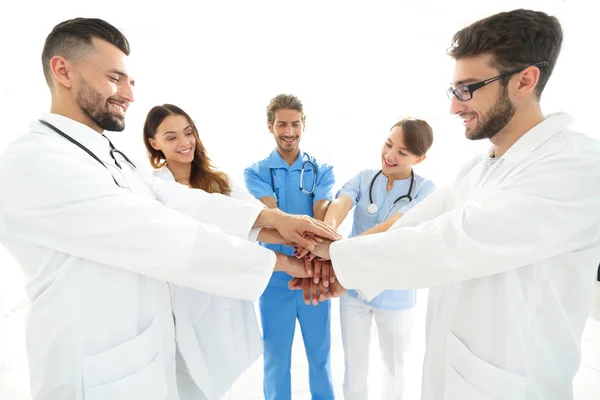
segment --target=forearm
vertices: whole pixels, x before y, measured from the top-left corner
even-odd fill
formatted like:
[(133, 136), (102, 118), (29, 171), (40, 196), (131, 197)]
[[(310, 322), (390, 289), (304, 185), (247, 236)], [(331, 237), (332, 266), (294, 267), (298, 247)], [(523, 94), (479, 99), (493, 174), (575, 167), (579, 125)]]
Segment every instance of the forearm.
[(337, 229), (341, 224), (353, 206), (352, 200), (346, 195), (341, 195), (328, 206), (327, 212), (323, 221), (328, 225), (332, 227)]
[(312, 218), (322, 221), (324, 221), (329, 205), (330, 207), (330, 202), (326, 200), (322, 200), (316, 202), (313, 207), (313, 213), (314, 217)]
[(378, 233), (385, 232), (397, 221), (399, 220), (402, 215), (401, 213), (396, 213), (391, 217), (387, 220), (382, 223), (375, 226), (365, 231), (359, 235), (356, 236), (363, 236)]
[(288, 244), (289, 242), (282, 237), (277, 230), (270, 228), (262, 228), (258, 235), (258, 241), (269, 244)]
[(254, 223), (253, 228), (272, 228), (276, 225), (278, 221), (284, 214), (283, 212), (276, 208), (270, 208), (266, 209), (263, 209), (259, 214), (257, 218)]

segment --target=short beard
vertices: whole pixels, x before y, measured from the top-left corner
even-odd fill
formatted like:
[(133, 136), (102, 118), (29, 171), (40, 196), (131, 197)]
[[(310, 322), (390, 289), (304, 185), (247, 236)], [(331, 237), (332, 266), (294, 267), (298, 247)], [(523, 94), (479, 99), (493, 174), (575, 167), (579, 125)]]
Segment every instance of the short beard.
[(80, 89), (77, 96), (77, 103), (84, 113), (99, 127), (104, 130), (111, 131), (115, 131), (119, 132), (124, 130), (125, 126), (124, 117), (111, 113), (110, 107), (108, 102), (109, 99), (104, 100), (102, 95), (81, 78), (80, 83), (81, 88)]
[(481, 126), (476, 129), (473, 133), (467, 134), (467, 138), (471, 140), (491, 139), (499, 132), (510, 122), (514, 115), (516, 110), (508, 96), (508, 91), (506, 86), (502, 85), (502, 88), (497, 98), (497, 100), (490, 109), (485, 117), (481, 122)]

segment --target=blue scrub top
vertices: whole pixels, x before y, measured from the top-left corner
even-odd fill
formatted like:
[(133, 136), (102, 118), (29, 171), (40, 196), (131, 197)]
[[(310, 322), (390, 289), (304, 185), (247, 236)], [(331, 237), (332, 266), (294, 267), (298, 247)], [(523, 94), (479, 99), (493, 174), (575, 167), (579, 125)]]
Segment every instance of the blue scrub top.
[[(351, 198), (355, 207), (353, 227), (350, 237), (354, 237), (392, 217), (396, 213), (404, 214), (435, 190), (433, 182), (415, 174), (413, 187), (411, 192), (412, 202), (405, 198), (393, 205), (394, 201), (399, 197), (408, 193), (411, 179), (396, 180), (393, 185), (392, 190), (388, 192), (386, 188), (388, 180), (383, 174), (379, 174), (373, 184), (372, 194), (373, 202), (379, 206), (378, 212), (372, 215), (368, 213), (367, 208), (370, 204), (369, 193), (372, 181), (380, 170), (364, 170), (347, 182), (339, 191), (336, 198), (343, 194)], [(347, 291), (348, 295), (364, 302), (373, 308), (387, 310), (400, 310), (412, 308), (416, 302), (416, 290), (386, 290), (369, 302), (360, 297), (357, 291), (352, 289)]]
[[(247, 190), (258, 199), (267, 196), (276, 197), (279, 209), (290, 214), (313, 216), (313, 205), (316, 201), (323, 200), (331, 201), (333, 197), (334, 175), (332, 167), (311, 157), (307, 154), (301, 151), (295, 162), (290, 167), (275, 149), (269, 157), (252, 165), (244, 170), (244, 177)], [(292, 277), (286, 273), (278, 271), (273, 273), (269, 285), (274, 285), (287, 287), (288, 282)], [(304, 171), (302, 187), (306, 190), (311, 191), (315, 177), (314, 172), (310, 165), (305, 162), (310, 159), (317, 168), (316, 183), (313, 195), (303, 193), (300, 189), (300, 181), (301, 171), (304, 164)], [(282, 245), (272, 245), (261, 243), (264, 247), (284, 254), (293, 255), (293, 247)], [(271, 169), (273, 173), (274, 189), (272, 186)]]

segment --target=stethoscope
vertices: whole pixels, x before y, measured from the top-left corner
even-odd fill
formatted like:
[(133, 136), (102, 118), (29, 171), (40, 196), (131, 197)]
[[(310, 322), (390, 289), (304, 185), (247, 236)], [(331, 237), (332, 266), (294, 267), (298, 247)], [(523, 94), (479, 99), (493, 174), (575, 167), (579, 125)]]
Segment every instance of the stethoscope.
[[(48, 122), (40, 119), (39, 122), (46, 126), (86, 152), (90, 156), (108, 170), (108, 168), (103, 161), (98, 158), (93, 152), (79, 142), (56, 127)], [(108, 142), (110, 146), (110, 151), (109, 153), (115, 164), (119, 169), (122, 169), (121, 165), (117, 159), (116, 160), (115, 154), (120, 155), (125, 161), (131, 165), (137, 173), (137, 168), (133, 162), (122, 152), (116, 149), (110, 140), (106, 136), (102, 134), (102, 135)], [(112, 179), (118, 187), (123, 188), (117, 181), (114, 176), (111, 175)], [(150, 185), (146, 180), (142, 177), (143, 181)], [(150, 186), (153, 192), (154, 192), (153, 188)]]
[[(312, 160), (311, 156), (306, 153), (303, 154), (308, 157), (308, 160), (304, 161), (302, 165), (300, 176), (299, 188), (302, 193), (308, 195), (313, 195), (316, 187), (317, 181), (317, 168), (315, 164)], [(303, 178), (307, 165), (313, 170), (313, 182), (312, 186), (310, 190), (306, 190), (303, 185)], [(269, 168), (270, 174), (271, 186), (275, 200), (277, 201), (277, 195), (275, 189), (273, 168)]]
[[(376, 214), (379, 210), (379, 206), (373, 202), (372, 190), (377, 177), (382, 173), (381, 169), (374, 177), (371, 182), (369, 192), (369, 199), (370, 203), (367, 208), (367, 212), (371, 215)], [(388, 211), (384, 217), (384, 221), (390, 212), (399, 201), (405, 198), (409, 199), (409, 204), (413, 200), (411, 196), (411, 192), (414, 184), (414, 171), (411, 170), (411, 179), (408, 191), (406, 194), (399, 197), (395, 200)]]

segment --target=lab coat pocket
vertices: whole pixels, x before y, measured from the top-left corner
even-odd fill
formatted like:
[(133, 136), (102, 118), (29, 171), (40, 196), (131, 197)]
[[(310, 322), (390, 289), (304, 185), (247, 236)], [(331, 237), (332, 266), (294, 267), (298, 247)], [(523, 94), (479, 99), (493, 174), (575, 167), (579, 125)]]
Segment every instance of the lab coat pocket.
[(164, 400), (168, 395), (163, 355), (160, 349), (160, 337), (159, 326), (155, 318), (148, 328), (141, 334), (115, 347), (85, 359), (83, 363), (83, 379), (85, 399), (90, 400), (110, 399), (114, 400), (127, 399)]
[(527, 391), (527, 378), (510, 373), (484, 361), (472, 353), (451, 331), (447, 331), (447, 357), (445, 391), (445, 400), (525, 400)]

